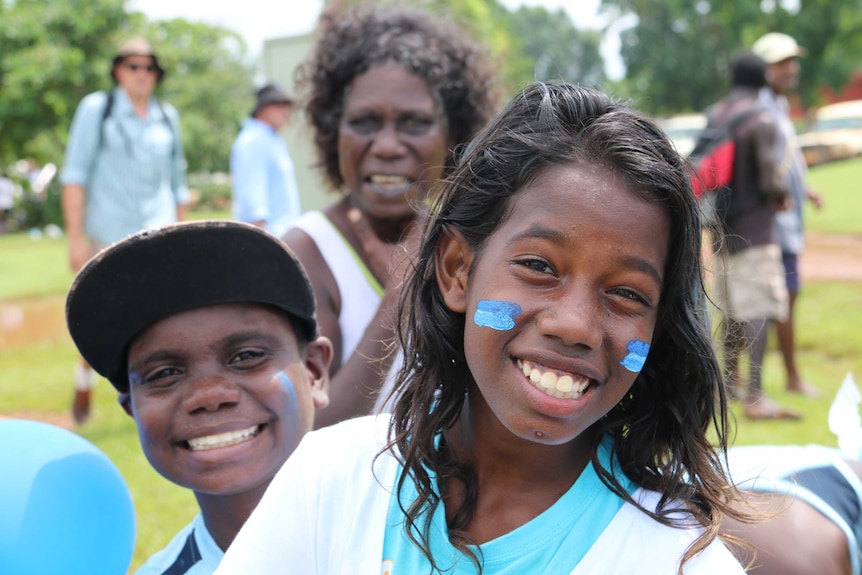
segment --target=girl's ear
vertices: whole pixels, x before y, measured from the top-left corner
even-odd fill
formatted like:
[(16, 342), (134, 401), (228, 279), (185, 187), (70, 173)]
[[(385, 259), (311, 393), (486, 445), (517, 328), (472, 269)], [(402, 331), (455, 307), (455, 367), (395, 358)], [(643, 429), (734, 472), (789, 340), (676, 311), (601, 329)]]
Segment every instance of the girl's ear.
[(436, 251), (436, 271), (438, 286), (448, 308), (453, 312), (466, 313), (467, 303), (467, 286), (469, 272), (473, 257), (473, 252), (460, 233), (455, 230), (448, 230), (441, 235)]

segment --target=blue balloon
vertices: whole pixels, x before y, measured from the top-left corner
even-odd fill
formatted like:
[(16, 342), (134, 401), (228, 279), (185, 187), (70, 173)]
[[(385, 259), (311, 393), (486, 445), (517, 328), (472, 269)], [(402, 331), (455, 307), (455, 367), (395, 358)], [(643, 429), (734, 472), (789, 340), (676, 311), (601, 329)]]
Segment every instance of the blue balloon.
[(135, 520), (133, 504), (128, 488), (120, 472), (102, 451), (79, 435), (55, 426), (35, 421), (9, 419), (0, 421), (0, 573), (22, 575), (125, 575), (130, 564), (135, 543)]

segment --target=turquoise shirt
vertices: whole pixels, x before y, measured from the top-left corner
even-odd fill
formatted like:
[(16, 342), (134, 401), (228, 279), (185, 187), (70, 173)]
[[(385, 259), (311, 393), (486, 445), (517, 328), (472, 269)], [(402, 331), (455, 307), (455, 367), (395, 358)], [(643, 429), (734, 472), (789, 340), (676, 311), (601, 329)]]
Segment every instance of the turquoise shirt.
[(176, 205), (188, 203), (189, 195), (186, 183), (186, 167), (180, 135), (178, 116), (174, 108), (151, 97), (147, 118), (141, 118), (136, 115), (124, 90), (115, 87), (113, 106), (109, 117), (102, 121), (107, 99), (107, 92), (91, 93), (81, 101), (74, 115), (60, 178), (61, 183), (82, 185), (86, 190), (85, 233), (100, 245), (108, 245), (141, 230), (156, 227), (176, 221)]
[[(581, 475), (568, 491), (548, 509), (532, 520), (510, 532), (475, 548), (478, 556), (483, 559), (483, 575), (515, 575), (544, 573), (553, 574), (569, 573), (580, 561), (625, 502), (607, 488), (598, 477), (592, 464), (588, 464)], [(428, 561), (418, 548), (407, 538), (397, 497), (391, 498), (383, 550), (383, 565), (381, 572), (390, 575), (404, 575), (431, 572)], [(433, 515), (430, 544), (432, 553), (441, 569), (448, 575), (475, 575), (477, 569), (467, 556), (454, 548), (449, 541), (444, 507), (439, 505)], [(599, 446), (598, 459), (606, 469), (611, 469), (610, 440), (606, 440)], [(417, 493), (412, 482), (407, 482), (402, 496), (405, 502), (415, 499)], [(623, 476), (617, 478), (629, 494), (633, 494), (638, 486)]]

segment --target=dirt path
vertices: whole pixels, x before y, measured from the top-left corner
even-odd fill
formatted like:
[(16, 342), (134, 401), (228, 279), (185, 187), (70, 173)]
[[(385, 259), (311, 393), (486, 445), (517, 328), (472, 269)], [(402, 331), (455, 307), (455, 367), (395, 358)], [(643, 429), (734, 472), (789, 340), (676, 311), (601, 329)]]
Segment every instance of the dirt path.
[(841, 280), (862, 281), (862, 235), (821, 235), (809, 233), (806, 238), (807, 246), (800, 259), (800, 270), (804, 280)]

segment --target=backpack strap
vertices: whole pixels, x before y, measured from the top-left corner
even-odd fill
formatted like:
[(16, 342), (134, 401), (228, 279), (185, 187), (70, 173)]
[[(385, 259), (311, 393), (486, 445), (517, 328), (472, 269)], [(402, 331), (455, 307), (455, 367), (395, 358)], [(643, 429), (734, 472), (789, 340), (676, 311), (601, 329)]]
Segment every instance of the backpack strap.
[[(98, 141), (96, 150), (100, 151), (103, 144), (105, 122), (111, 115), (115, 99), (114, 89), (106, 92), (106, 100), (101, 117), (98, 134)], [(177, 138), (172, 124), (166, 113), (162, 103), (160, 99), (155, 98), (157, 106), (162, 117), (162, 121), (166, 124), (172, 135), (172, 151), (171, 156), (174, 157), (176, 150)], [(132, 154), (131, 143), (127, 135), (123, 131), (123, 137), (127, 153), (131, 156)]]
[(104, 136), (104, 126), (106, 119), (110, 117), (114, 103), (115, 95), (113, 90), (106, 91), (106, 99), (100, 121), (98, 133), (98, 141), (96, 149), (98, 152), (102, 148)]

